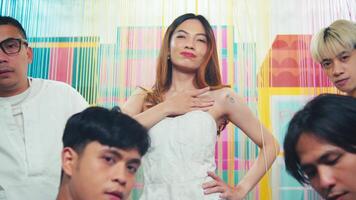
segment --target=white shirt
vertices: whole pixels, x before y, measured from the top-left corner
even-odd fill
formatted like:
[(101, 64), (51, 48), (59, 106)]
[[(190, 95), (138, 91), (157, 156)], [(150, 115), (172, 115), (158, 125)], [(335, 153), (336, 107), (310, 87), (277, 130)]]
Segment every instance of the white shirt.
[(32, 79), (32, 83), (27, 91), (14, 97), (0, 98), (0, 199), (15, 200), (25, 199), (44, 200), (55, 199), (58, 192), (61, 168), (60, 161), (60, 157), (62, 146), (62, 136), (65, 124), (68, 118), (72, 115), (85, 109), (88, 105), (82, 96), (74, 89), (65, 83), (54, 81), (39, 79)]
[(12, 104), (11, 105), (13, 116), (16, 122), (19, 129), (20, 129), (20, 135), (24, 141), (24, 132), (23, 119), (23, 115), (21, 105), (23, 101), (25, 101), (30, 92), (32, 87), (31, 88), (32, 81), (29, 80), (29, 83), (30, 87), (25, 91), (20, 94), (13, 96), (4, 98), (0, 97), (0, 101), (2, 98), (5, 102), (5, 99), (8, 103)]

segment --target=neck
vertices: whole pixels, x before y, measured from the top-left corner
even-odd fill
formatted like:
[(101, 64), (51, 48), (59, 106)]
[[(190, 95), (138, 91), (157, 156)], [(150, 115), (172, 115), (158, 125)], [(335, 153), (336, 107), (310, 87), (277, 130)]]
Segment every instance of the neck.
[(172, 78), (172, 83), (170, 89), (170, 90), (177, 91), (182, 91), (196, 88), (195, 83), (195, 74), (191, 73), (192, 74), (183, 73), (175, 71), (173, 71)]
[(12, 86), (12, 87), (0, 89), (0, 97), (9, 97), (17, 95), (22, 93), (27, 90), (30, 86), (29, 80), (26, 77), (26, 80)]
[(73, 200), (72, 196), (71, 196), (69, 191), (68, 184), (64, 183), (62, 183), (59, 189), (59, 190), (56, 200)]
[(356, 88), (355, 90), (349, 93), (348, 94), (348, 95), (353, 97), (356, 98)]

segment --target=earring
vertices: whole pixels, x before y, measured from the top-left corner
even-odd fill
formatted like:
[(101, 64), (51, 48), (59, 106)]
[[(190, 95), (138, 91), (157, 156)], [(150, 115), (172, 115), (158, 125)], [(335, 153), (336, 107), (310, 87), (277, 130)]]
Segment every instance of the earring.
[(170, 55), (168, 55), (167, 58), (167, 60), (170, 60)]

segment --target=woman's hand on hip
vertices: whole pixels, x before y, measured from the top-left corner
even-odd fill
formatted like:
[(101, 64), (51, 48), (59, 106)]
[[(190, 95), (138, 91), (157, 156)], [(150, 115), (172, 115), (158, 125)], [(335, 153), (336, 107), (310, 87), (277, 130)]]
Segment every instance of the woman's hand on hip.
[(223, 199), (230, 200), (241, 200), (245, 197), (247, 193), (241, 188), (239, 186), (235, 187), (230, 186), (224, 182), (221, 178), (214, 173), (212, 172), (208, 172), (208, 176), (212, 178), (214, 180), (205, 183), (203, 184), (204, 194), (220, 193), (219, 197)]

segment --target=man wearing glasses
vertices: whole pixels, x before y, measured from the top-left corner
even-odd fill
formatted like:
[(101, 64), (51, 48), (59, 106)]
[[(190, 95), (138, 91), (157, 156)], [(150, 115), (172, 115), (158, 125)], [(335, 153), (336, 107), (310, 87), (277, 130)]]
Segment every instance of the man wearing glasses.
[(15, 18), (0, 16), (0, 162), (0, 199), (16, 200), (19, 199), (33, 199), (40, 200), (54, 199), (58, 190), (60, 175), (60, 165), (61, 139), (65, 124), (68, 118), (73, 114), (85, 109), (88, 105), (82, 96), (75, 90), (67, 84), (59, 82), (27, 77), (28, 64), (32, 62), (33, 54), (32, 49), (29, 47), (25, 31), (20, 23)]
[(351, 96), (356, 97), (356, 23), (352, 21), (344, 20), (337, 20), (329, 26), (320, 30), (318, 33), (313, 36), (311, 44), (311, 53), (313, 58), (316, 62), (320, 63), (323, 69), (334, 85), (341, 91)]

